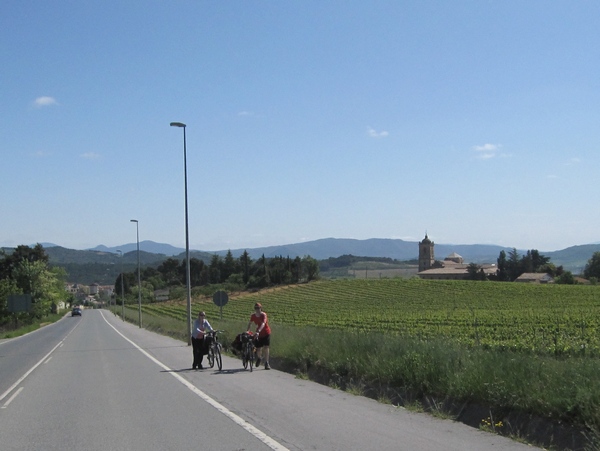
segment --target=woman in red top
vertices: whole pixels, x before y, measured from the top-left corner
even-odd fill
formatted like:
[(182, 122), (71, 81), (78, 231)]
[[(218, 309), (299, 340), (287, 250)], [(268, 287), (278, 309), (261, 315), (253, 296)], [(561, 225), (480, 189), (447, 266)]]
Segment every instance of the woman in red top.
[(262, 311), (262, 306), (260, 303), (256, 303), (254, 307), (255, 311), (251, 316), (247, 328), (248, 332), (253, 322), (257, 326), (256, 333), (257, 339), (256, 343), (257, 353), (256, 367), (260, 366), (261, 360), (264, 360), (264, 365), (266, 370), (270, 369), (269, 359), (270, 337), (271, 331), (268, 322), (267, 314)]

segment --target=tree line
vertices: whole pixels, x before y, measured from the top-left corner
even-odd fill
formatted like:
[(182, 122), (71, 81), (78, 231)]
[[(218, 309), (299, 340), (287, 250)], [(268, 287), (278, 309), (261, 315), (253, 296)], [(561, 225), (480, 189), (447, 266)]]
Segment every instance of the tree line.
[[(533, 249), (520, 256), (515, 247), (508, 254), (502, 249), (497, 260), (497, 270), (495, 275), (486, 276), (481, 267), (474, 263), (470, 263), (467, 268), (468, 274), (468, 278), (472, 280), (492, 280), (504, 282), (511, 282), (516, 280), (520, 276), (525, 273), (546, 273), (551, 275), (554, 279), (556, 283), (565, 284), (575, 284), (575, 277), (571, 272), (566, 270), (561, 266), (557, 266), (550, 262), (550, 258), (540, 254), (538, 250)], [(595, 284), (600, 279), (600, 252), (595, 252), (592, 257), (588, 261), (583, 272), (583, 276)]]
[[(62, 267), (49, 265), (49, 258), (42, 245), (38, 244), (33, 247), (19, 245), (11, 254), (0, 249), (0, 328), (12, 324), (26, 324), (49, 314), (56, 305), (62, 301), (68, 304), (73, 303), (74, 298), (66, 289), (67, 273)], [(225, 257), (214, 255), (208, 264), (197, 258), (190, 258), (190, 284), (194, 289), (203, 288), (209, 289), (211, 285), (224, 285), (236, 290), (255, 289), (284, 284), (291, 284), (319, 279), (320, 263), (309, 256), (292, 258), (282, 256), (271, 258), (262, 257), (254, 261), (246, 251), (236, 260), (229, 251)], [(489, 279), (501, 281), (513, 281), (525, 272), (545, 272), (553, 276), (558, 283), (574, 283), (573, 275), (559, 266), (552, 264), (549, 257), (542, 256), (535, 248), (521, 255), (514, 249), (508, 253), (501, 251), (497, 261), (497, 273)], [(145, 302), (154, 300), (154, 291), (164, 288), (181, 288), (181, 293), (186, 284), (186, 261), (169, 258), (156, 267), (141, 268), (142, 296)], [(115, 281), (115, 293), (120, 297), (124, 295), (130, 298), (138, 298), (137, 270), (120, 274)], [(12, 313), (8, 311), (8, 296), (30, 293), (32, 301), (31, 309), (26, 312)], [(595, 252), (585, 266), (583, 276), (594, 284), (600, 280), (600, 252)], [(468, 270), (471, 279), (480, 279), (485, 276), (478, 265), (470, 264)], [(335, 266), (354, 262), (357, 257), (345, 256), (338, 262), (329, 258), (328, 265)], [(121, 279), (125, 288), (121, 292)]]
[[(310, 256), (290, 258), (281, 256), (272, 258), (261, 257), (254, 261), (246, 250), (237, 260), (229, 250), (224, 257), (214, 254), (208, 264), (202, 260), (194, 257), (190, 258), (190, 284), (191, 288), (208, 287), (214, 285), (226, 285), (238, 290), (263, 288), (271, 286), (299, 283), (319, 279), (319, 263)], [(169, 258), (161, 263), (157, 268), (147, 267), (141, 269), (140, 274), (143, 301), (150, 301), (154, 299), (154, 291), (161, 289), (186, 286), (187, 259), (180, 260), (173, 258)], [(117, 299), (122, 296), (137, 297), (138, 291), (137, 268), (135, 271), (121, 273), (116, 279), (114, 285)]]
[[(37, 244), (33, 248), (23, 245), (18, 246), (10, 255), (4, 251), (0, 251), (0, 329), (9, 325), (13, 327), (23, 324), (28, 324), (49, 314), (60, 301), (69, 303), (72, 297), (65, 289), (66, 273), (61, 267), (51, 267), (48, 262), (49, 258), (41, 244)], [(13, 295), (21, 295), (26, 294), (31, 295), (31, 307), (29, 311), (14, 313), (8, 311), (8, 296)]]

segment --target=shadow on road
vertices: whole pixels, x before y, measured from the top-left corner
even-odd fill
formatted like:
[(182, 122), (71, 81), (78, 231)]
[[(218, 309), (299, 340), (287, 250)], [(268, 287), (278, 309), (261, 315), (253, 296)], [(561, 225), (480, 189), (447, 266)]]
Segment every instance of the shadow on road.
[(186, 372), (195, 373), (211, 371), (211, 375), (220, 375), (235, 374), (241, 372), (248, 372), (250, 371), (242, 368), (234, 369), (225, 369), (221, 371), (216, 369), (207, 367), (202, 369), (184, 368), (180, 369), (162, 370), (159, 372), (164, 373), (188, 373)]

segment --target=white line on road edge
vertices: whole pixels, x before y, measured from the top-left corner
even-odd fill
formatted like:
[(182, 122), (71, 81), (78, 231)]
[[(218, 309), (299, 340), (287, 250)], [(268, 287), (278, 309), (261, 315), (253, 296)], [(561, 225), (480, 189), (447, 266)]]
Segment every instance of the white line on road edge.
[(0, 402), (18, 385), (42, 363), (60, 346), (61, 346), (66, 338), (74, 331), (79, 324), (79, 322), (54, 348), (39, 361), (8, 389), (0, 396)]
[(158, 360), (120, 332), (105, 319), (103, 312), (101, 312), (103, 318), (107, 324), (126, 340), (142, 353), (174, 377), (194, 393), (202, 399), (249, 432), (272, 449), (278, 451), (291, 451), (234, 413), (199, 389), (190, 382), (175, 372), (170, 368)]
[(20, 387), (6, 402), (2, 407), (2, 409), (3, 409), (7, 408), (10, 403), (18, 396), (23, 389), (25, 387)]

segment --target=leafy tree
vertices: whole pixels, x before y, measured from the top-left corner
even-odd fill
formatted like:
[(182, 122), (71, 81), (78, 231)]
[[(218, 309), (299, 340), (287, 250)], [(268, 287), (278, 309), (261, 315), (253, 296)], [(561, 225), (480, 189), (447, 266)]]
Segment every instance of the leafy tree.
[(319, 277), (319, 266), (317, 260), (309, 256), (305, 256), (302, 260), (304, 269), (307, 277), (307, 281), (317, 280)]
[[(142, 280), (141, 287), (141, 303), (147, 303), (154, 302), (154, 287), (148, 282)], [(138, 295), (139, 289), (136, 283), (132, 288), (132, 293), (135, 299), (138, 300)]]
[(509, 281), (508, 264), (506, 256), (506, 251), (502, 250), (499, 255), (497, 262), (497, 281)]
[(524, 271), (521, 270), (521, 261), (518, 252), (514, 247), (509, 253), (509, 258), (507, 264), (508, 280), (513, 281), (517, 279)]
[(600, 280), (600, 252), (594, 252), (594, 253), (585, 266), (583, 274), (585, 278), (589, 279), (593, 277)]
[(237, 264), (230, 250), (228, 250), (222, 265), (221, 273), (221, 277), (223, 281), (227, 280), (232, 275), (238, 272)]
[(14, 294), (22, 294), (22, 291), (18, 288), (16, 284), (13, 280), (7, 278), (5, 279), (0, 279), (0, 325), (6, 323), (9, 319), (11, 315), (8, 311), (8, 296)]
[(269, 286), (271, 284), (269, 272), (267, 264), (267, 260), (264, 254), (253, 265), (251, 269), (251, 275), (248, 282), (248, 286), (252, 288), (260, 288)]
[(16, 284), (24, 293), (31, 294), (32, 298), (33, 307), (30, 313), (30, 317), (40, 318), (50, 313), (52, 304), (55, 304), (62, 300), (66, 300), (67, 296), (64, 286), (64, 281), (66, 278), (66, 274), (63, 268), (56, 268), (48, 269), (47, 263), (42, 260), (31, 261), (27, 259), (23, 259), (13, 268), (12, 277)]
[(212, 257), (209, 267), (209, 283), (213, 284), (217, 284), (221, 283), (221, 259), (216, 253)]
[(487, 277), (485, 273), (481, 267), (475, 263), (470, 263), (467, 267), (467, 271), (468, 275), (467, 279), (470, 280), (482, 281), (487, 280)]
[(142, 268), (141, 272), (141, 276), (143, 280), (151, 279), (152, 278), (161, 276), (157, 269), (147, 266), (149, 267)]
[(533, 249), (527, 253), (530, 258), (533, 272), (540, 272), (543, 267), (550, 262), (550, 257), (542, 256), (537, 250)]
[(171, 285), (181, 283), (180, 269), (180, 265), (178, 260), (173, 258), (168, 258), (159, 265), (157, 269), (160, 274), (167, 284), (167, 285)]
[(145, 277), (145, 281), (152, 285), (154, 290), (162, 289), (167, 287), (168, 286), (164, 280), (160, 275), (154, 275), (149, 277)]
[[(208, 283), (208, 275), (204, 261), (194, 257), (190, 258), (190, 283), (191, 287), (205, 285)], [(185, 270), (185, 262), (182, 263)], [(185, 276), (183, 280), (185, 284)]]
[(550, 262), (550, 258), (542, 255), (535, 249), (527, 251), (526, 254), (520, 257), (515, 247), (509, 252), (508, 259), (505, 252), (501, 251), (497, 261), (498, 265), (497, 280), (502, 281), (514, 281), (522, 274), (526, 272), (540, 272), (549, 268)]
[(247, 251), (245, 250), (239, 259), (243, 278), (244, 283), (248, 283), (250, 276), (250, 270), (253, 263)]
[(12, 278), (13, 270), (23, 261), (27, 261), (31, 262), (40, 261), (46, 265), (48, 264), (49, 258), (42, 245), (38, 243), (32, 248), (25, 245), (18, 245), (11, 255), (4, 254), (4, 259), (0, 263), (0, 279)]
[(278, 256), (280, 257), (273, 258), (268, 261), (268, 272), (271, 284), (277, 285), (280, 284), (289, 284), (292, 278), (291, 271), (291, 260), (282, 256)]
[(567, 284), (572, 285), (576, 283), (576, 282), (573, 275), (570, 271), (564, 271), (560, 276), (555, 279), (556, 284)]
[[(115, 294), (119, 296), (119, 297), (123, 297), (124, 294), (129, 292), (130, 290), (129, 285), (129, 281), (125, 274), (124, 273), (120, 273), (117, 278), (115, 282), (114, 287)], [(123, 283), (121, 283), (121, 279), (123, 279)], [(120, 290), (123, 288), (123, 291)]]
[(525, 255), (521, 257), (519, 268), (520, 275), (523, 273), (533, 273), (534, 271), (533, 259), (531, 253), (531, 251), (527, 251)]
[[(282, 284), (297, 283), (303, 280), (309, 281), (319, 279), (319, 265), (317, 261), (309, 256), (302, 259), (297, 257), (293, 260), (289, 257), (266, 258), (264, 254), (254, 263), (246, 250), (236, 261), (230, 250), (224, 258), (214, 253), (209, 264), (197, 258), (190, 258), (190, 274), (192, 289), (212, 285), (221, 285), (225, 284), (236, 290), (247, 288), (259, 288)], [(157, 289), (167, 287), (171, 287), (171, 297), (176, 297), (177, 289), (185, 284), (186, 262), (168, 258), (155, 269), (151, 267), (144, 268), (141, 275), (142, 283)], [(123, 273), (125, 295), (130, 303), (133, 299), (137, 300), (137, 268), (134, 272)], [(115, 278), (115, 293), (121, 297), (121, 274)], [(143, 291), (141, 297), (151, 299)]]
[(301, 279), (302, 275), (302, 260), (301, 258), (297, 256), (293, 261), (291, 264), (292, 283), (299, 283)]
[(469, 263), (467, 267), (468, 279), (469, 280), (477, 280), (478, 274), (480, 267), (480, 266), (475, 263)]
[(538, 272), (546, 273), (550, 274), (552, 277), (556, 277), (561, 275), (564, 271), (562, 266), (557, 267), (552, 263), (547, 263), (540, 267), (540, 271)]
[(245, 283), (244, 283), (242, 274), (238, 273), (234, 274), (232, 274), (226, 281), (227, 285), (235, 286), (237, 290), (238, 290), (244, 287)]

